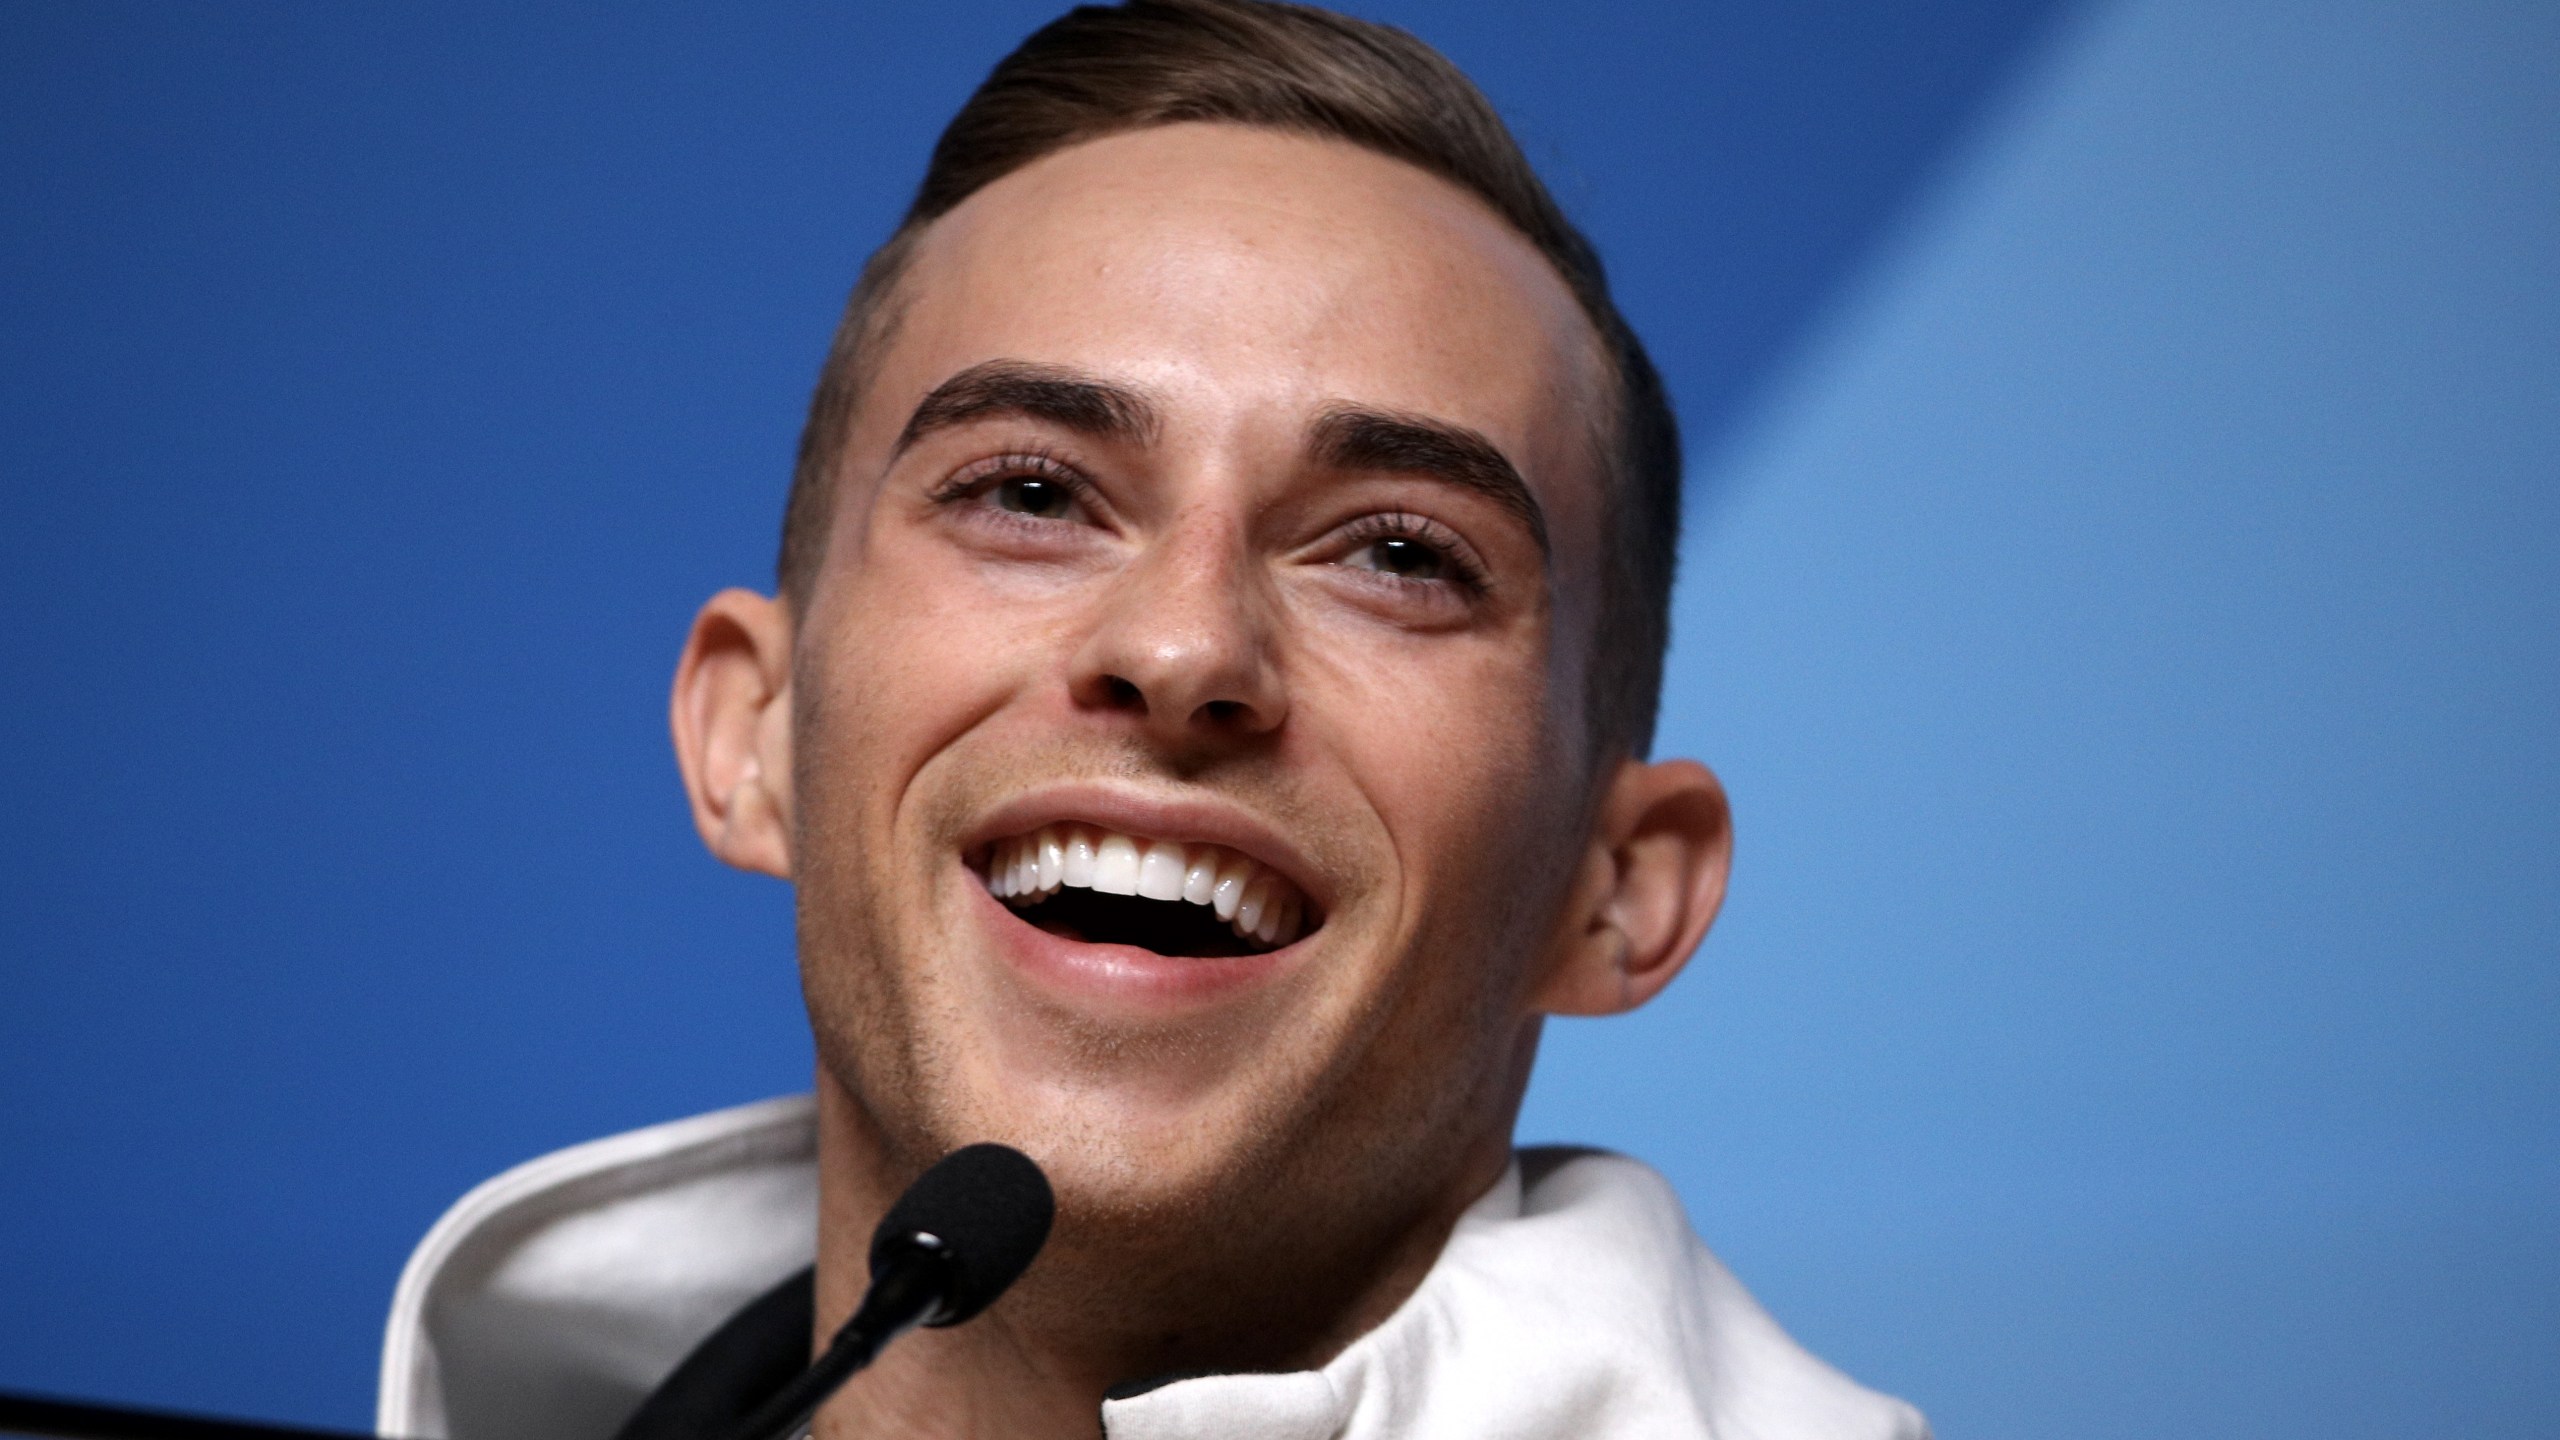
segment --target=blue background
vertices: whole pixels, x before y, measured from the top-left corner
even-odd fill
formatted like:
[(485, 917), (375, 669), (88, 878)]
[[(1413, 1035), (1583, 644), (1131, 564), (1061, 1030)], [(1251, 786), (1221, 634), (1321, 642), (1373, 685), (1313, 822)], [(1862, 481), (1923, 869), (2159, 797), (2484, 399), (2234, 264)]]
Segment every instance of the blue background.
[[(1746, 6), (1380, 4), (1475, 73), (1600, 245), (1678, 395), (1696, 462), (1664, 746), (1717, 763), (1737, 799), (1741, 857), (1729, 914), (1680, 986), (1638, 1018), (1556, 1026), (1523, 1132), (1625, 1146), (1667, 1169), (1710, 1239), (1811, 1346), (1929, 1410), (1944, 1436), (2529, 1436), (2560, 1404), (2560, 198), (2560, 12), (2542, 3), (1769, 2)], [(693, 841), (663, 739), (663, 686), (690, 610), (720, 584), (763, 581), (801, 403), (845, 287), (912, 187), (933, 134), (989, 62), (1052, 7), (19, 3), (0, 16), (0, 1214), (0, 1384), (345, 1425), (366, 1424), (381, 1315), (406, 1248), (452, 1197), (509, 1162), (595, 1134), (805, 1086), (785, 890), (718, 869)]]

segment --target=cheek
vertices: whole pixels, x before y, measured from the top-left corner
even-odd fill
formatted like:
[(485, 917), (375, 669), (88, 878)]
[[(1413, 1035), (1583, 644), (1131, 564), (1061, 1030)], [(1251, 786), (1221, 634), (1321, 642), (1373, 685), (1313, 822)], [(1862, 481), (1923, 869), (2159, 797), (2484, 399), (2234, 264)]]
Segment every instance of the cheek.
[[(1570, 767), (1561, 751), (1544, 644), (1533, 633), (1462, 637), (1401, 637), (1341, 645), (1292, 698), (1292, 712), (1322, 723), (1326, 745), (1341, 757), (1386, 829), (1410, 910), (1482, 912), (1485, 899), (1517, 889), (1527, 857), (1523, 835), (1551, 823), (1552, 794)], [(1407, 924), (1446, 922), (1413, 912)]]
[(998, 668), (988, 663), (988, 614), (890, 567), (865, 567), (816, 597), (797, 657), (796, 784), (802, 844), (809, 860), (843, 872), (848, 865), (884, 882), (880, 867), (899, 851), (884, 842), (906, 818), (915, 778), (934, 756), (990, 709)]
[(1011, 687), (1030, 636), (1019, 610), (989, 592), (965, 566), (937, 562), (913, 547), (878, 545), (844, 576), (829, 601), (815, 653), (804, 657), (822, 667), (831, 718), (856, 721), (863, 726), (865, 743), (902, 751), (943, 741), (972, 722)]
[[(1568, 877), (1558, 859), (1558, 838), (1573, 821), (1563, 796), (1574, 768), (1557, 750), (1543, 646), (1493, 647), (1455, 655), (1449, 647), (1380, 645), (1330, 670), (1321, 701), (1329, 738), (1382, 827), (1392, 856), (1393, 896), (1375, 915), (1354, 986), (1372, 1027), (1360, 1073), (1384, 1105), (1428, 1129), (1473, 1132), (1466, 1117), (1501, 1102), (1533, 983)], [(1436, 1143), (1436, 1136), (1408, 1135), (1409, 1144)]]

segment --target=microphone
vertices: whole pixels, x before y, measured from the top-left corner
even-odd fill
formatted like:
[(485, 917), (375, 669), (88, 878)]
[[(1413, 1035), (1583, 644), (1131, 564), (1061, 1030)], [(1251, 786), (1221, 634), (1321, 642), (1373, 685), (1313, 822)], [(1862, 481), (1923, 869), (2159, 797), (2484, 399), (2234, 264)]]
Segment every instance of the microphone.
[(1054, 1216), (1054, 1193), (1039, 1167), (1023, 1153), (1001, 1144), (978, 1143), (955, 1150), (931, 1167), (896, 1201), (874, 1234), (869, 1253), (871, 1284), (853, 1315), (812, 1366), (736, 1424), (727, 1440), (793, 1440), (824, 1401), (850, 1376), (867, 1366), (890, 1341), (918, 1325), (946, 1327), (971, 1319), (996, 1300), (1030, 1264), (1048, 1237)]

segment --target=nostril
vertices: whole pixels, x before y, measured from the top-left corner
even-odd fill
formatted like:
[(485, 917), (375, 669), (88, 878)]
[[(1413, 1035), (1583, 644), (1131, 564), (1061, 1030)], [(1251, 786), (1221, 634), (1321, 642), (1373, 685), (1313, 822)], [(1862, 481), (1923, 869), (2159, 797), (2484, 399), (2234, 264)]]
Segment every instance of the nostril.
[(1206, 703), (1203, 709), (1206, 716), (1211, 722), (1221, 725), (1231, 724), (1238, 720), (1245, 708), (1241, 702), (1230, 700), (1214, 700)]
[(1103, 676), (1103, 684), (1105, 693), (1112, 704), (1119, 707), (1144, 710), (1143, 694), (1135, 684), (1119, 676)]

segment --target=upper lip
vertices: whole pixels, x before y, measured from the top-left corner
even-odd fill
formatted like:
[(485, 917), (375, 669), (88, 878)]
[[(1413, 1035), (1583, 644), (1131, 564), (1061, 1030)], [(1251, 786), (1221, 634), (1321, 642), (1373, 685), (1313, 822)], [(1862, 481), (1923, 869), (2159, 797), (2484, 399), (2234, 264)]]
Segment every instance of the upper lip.
[(973, 855), (992, 842), (1027, 833), (1053, 823), (1079, 823), (1150, 839), (1221, 845), (1243, 854), (1293, 882), (1319, 914), (1329, 913), (1335, 893), (1322, 875), (1279, 830), (1232, 803), (1201, 796), (1164, 796), (1091, 783), (1045, 786), (1011, 798), (983, 817), (968, 838), (963, 853)]

